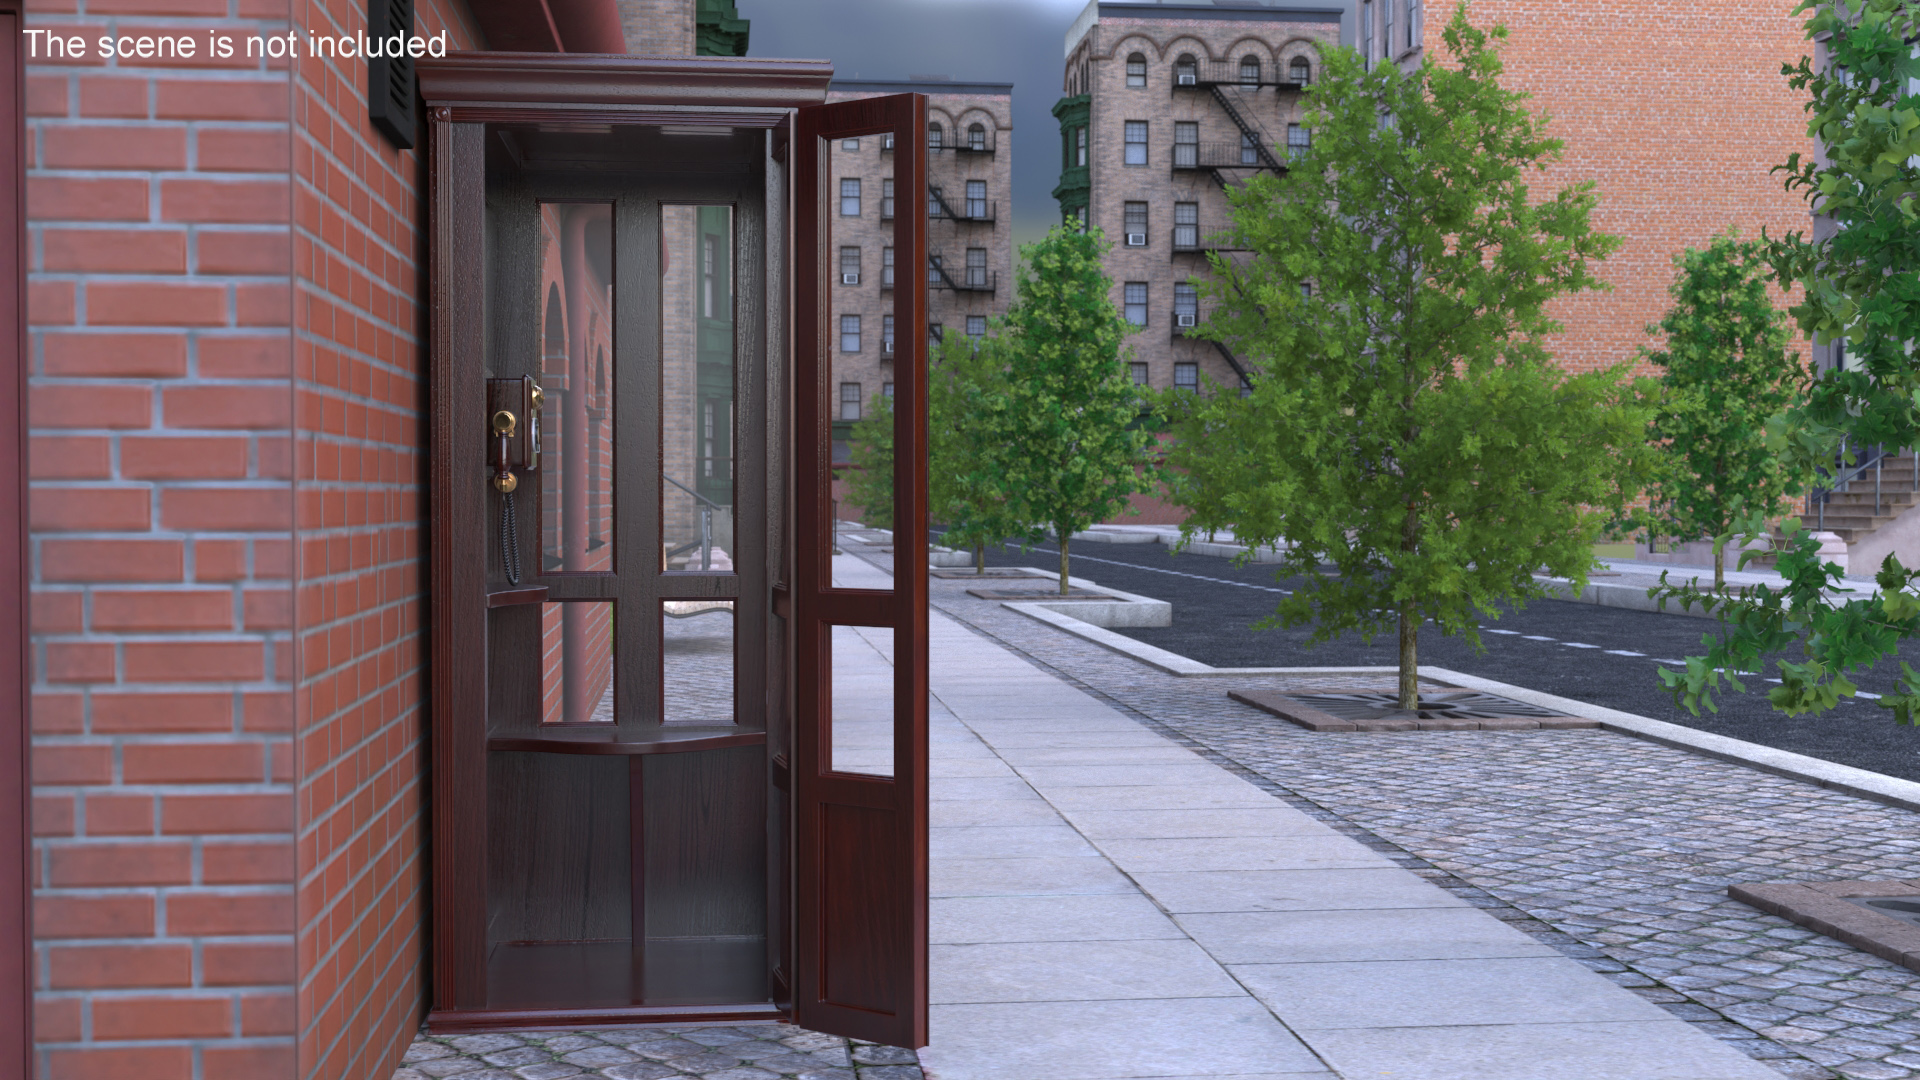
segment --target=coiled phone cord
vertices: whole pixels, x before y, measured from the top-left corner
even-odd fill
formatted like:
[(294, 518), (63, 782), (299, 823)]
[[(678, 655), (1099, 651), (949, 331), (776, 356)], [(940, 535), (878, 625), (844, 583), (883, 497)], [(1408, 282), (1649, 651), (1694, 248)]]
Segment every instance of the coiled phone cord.
[(521, 568), (518, 550), (517, 529), (514, 494), (510, 491), (503, 494), (500, 534), (503, 564), (508, 583), (518, 586), (521, 575)]

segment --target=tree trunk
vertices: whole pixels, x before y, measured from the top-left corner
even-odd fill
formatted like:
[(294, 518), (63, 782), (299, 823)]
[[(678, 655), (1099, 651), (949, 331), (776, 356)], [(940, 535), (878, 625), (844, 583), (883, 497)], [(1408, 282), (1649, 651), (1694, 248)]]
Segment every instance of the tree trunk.
[(985, 567), (984, 552), (984, 543), (976, 544), (974, 549), (976, 574), (984, 576)]
[(1714, 588), (1716, 592), (1724, 586), (1724, 576), (1725, 550), (1723, 545), (1716, 544), (1714, 554)]
[(1066, 533), (1062, 532), (1060, 540), (1059, 587), (1060, 594), (1064, 596), (1069, 593), (1069, 543)]
[(1398, 707), (1403, 710), (1413, 711), (1418, 709), (1417, 640), (1419, 625), (1418, 609), (1410, 602), (1404, 602), (1399, 611), (1399, 644)]

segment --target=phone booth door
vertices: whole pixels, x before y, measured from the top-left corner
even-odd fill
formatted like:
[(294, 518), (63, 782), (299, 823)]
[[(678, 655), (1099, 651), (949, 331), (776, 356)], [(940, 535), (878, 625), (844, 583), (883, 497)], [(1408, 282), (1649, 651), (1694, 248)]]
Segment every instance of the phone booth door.
[[(481, 54), (421, 63), (420, 89), (428, 107), (432, 320), (430, 516), (434, 1030), (784, 1017), (821, 1030), (917, 1046), (925, 1032), (925, 570), (903, 563), (901, 588), (836, 589), (816, 512), (831, 463), (814, 407), (834, 353), (816, 348), (824, 312), (842, 299), (814, 273), (828, 250), (808, 214), (826, 197), (804, 132), (839, 114), (821, 102), (831, 68), (810, 62)], [(871, 164), (924, 187), (923, 101), (906, 97), (862, 104), (921, 152)], [(857, 653), (866, 682), (832, 682), (841, 625), (897, 635), (886, 663)], [(842, 776), (814, 753), (833, 744), (836, 708), (869, 748), (886, 743), (886, 766)], [(924, 328), (924, 280), (908, 280), (883, 302), (899, 325)], [(923, 518), (924, 455), (906, 454), (899, 521)], [(924, 346), (892, 357), (902, 402), (919, 399)], [(924, 250), (923, 218), (886, 222), (907, 252)], [(924, 446), (923, 413), (904, 408), (902, 447)]]

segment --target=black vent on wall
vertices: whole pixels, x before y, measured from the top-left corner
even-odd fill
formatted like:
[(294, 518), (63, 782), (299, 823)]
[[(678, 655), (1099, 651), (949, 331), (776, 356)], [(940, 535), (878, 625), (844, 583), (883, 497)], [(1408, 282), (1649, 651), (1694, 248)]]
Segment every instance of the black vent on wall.
[(414, 33), (414, 0), (368, 0), (368, 38), (373, 39), (371, 51), (391, 47), (393, 38), (398, 37), (402, 46), (399, 56), (369, 57), (369, 119), (398, 149), (413, 149), (416, 141), (417, 121), (415, 59), (403, 48)]

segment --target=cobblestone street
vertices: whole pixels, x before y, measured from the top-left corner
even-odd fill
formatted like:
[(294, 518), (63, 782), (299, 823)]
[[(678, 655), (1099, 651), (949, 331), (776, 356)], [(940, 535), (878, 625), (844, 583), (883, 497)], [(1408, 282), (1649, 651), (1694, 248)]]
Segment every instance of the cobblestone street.
[(561, 1080), (602, 1076), (608, 1080), (778, 1080), (922, 1080), (914, 1052), (867, 1044), (776, 1024), (707, 1027), (661, 1026), (585, 1032), (547, 1031), (416, 1038), (393, 1080), (433, 1080), (452, 1076), (464, 1080)]
[(1355, 678), (1183, 678), (1167, 675), (964, 592), (966, 581), (933, 581), (933, 605), (1368, 844), (1789, 1076), (1881, 1080), (1920, 1076), (1920, 976), (1726, 897), (1728, 883), (1920, 876), (1920, 815), (1606, 731), (1475, 732), (1374, 735), (1314, 734), (1225, 698), (1229, 688), (1352, 689)]

